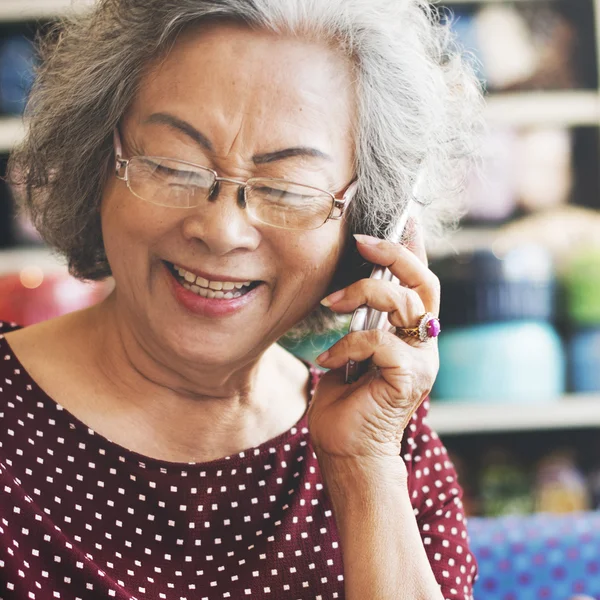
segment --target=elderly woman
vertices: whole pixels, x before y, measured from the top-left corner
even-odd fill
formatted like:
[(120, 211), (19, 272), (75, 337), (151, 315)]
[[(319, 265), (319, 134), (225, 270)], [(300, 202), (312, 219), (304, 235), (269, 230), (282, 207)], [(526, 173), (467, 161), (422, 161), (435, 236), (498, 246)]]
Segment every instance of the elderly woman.
[[(446, 28), (423, 0), (101, 0), (92, 12), (57, 26), (42, 45), (43, 62), (28, 108), (28, 136), (12, 157), (11, 174), (26, 188), (26, 207), (48, 244), (67, 257), (72, 274), (88, 281), (114, 277), (115, 291), (98, 306), (24, 329), (4, 324), (0, 341), (0, 454), (1, 506), (0, 589), (2, 598), (233, 599), (244, 598), (421, 600), (471, 598), (476, 565), (469, 551), (459, 486), (443, 445), (427, 424), (428, 395), (439, 366), (435, 341), (413, 333), (439, 311), (437, 278), (427, 269), (420, 233), (449, 217), (479, 114), (480, 95), (471, 71), (449, 44)], [(328, 372), (323, 376), (275, 343), (288, 331), (322, 331), (362, 304), (389, 313), (389, 331), (358, 331), (344, 337), (317, 360)], [(419, 201), (430, 205), (403, 246), (382, 240), (404, 210), (420, 173)], [(370, 361), (372, 367), (353, 384), (344, 382), (344, 366), (349, 361)], [(386, 265), (403, 284), (363, 277), (368, 264)]]

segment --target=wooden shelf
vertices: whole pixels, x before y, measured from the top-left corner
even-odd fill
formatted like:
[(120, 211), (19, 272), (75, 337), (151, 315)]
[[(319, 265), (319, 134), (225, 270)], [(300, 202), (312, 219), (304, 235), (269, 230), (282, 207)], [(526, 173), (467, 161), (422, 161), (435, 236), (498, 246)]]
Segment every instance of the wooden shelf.
[(44, 247), (33, 247), (31, 248), (19, 248), (0, 251), (0, 276), (11, 273), (19, 273), (23, 268), (34, 267), (39, 267), (43, 272), (48, 273), (67, 272), (66, 264)]
[[(500, 124), (520, 127), (552, 125), (573, 127), (578, 126), (600, 126), (600, 94), (593, 91), (574, 92), (538, 93), (521, 93), (493, 95), (488, 98), (486, 110), (488, 121), (493, 124)], [(24, 130), (21, 119), (17, 117), (1, 117), (0, 122), (0, 153), (7, 153), (22, 137)]]
[[(444, 0), (439, 2), (441, 5), (446, 6), (462, 4), (486, 4), (497, 3), (495, 4), (505, 3), (505, 0)], [(509, 0), (512, 2), (532, 2), (543, 1), (545, 0)]]
[(57, 18), (64, 14), (73, 10), (77, 11), (84, 10), (92, 4), (94, 0), (0, 0), (0, 21), (4, 22), (11, 21), (21, 21), (51, 19)]
[(500, 235), (499, 229), (495, 227), (464, 227), (439, 239), (431, 241), (427, 245), (427, 254), (430, 259), (440, 258), (445, 256), (462, 254), (484, 249), (492, 250), (495, 242)]
[(491, 124), (502, 124), (519, 127), (528, 126), (546, 126), (550, 125), (571, 127), (582, 126), (600, 126), (600, 95), (597, 90), (587, 91), (541, 92), (524, 92), (500, 94), (493, 94), (487, 97), (486, 117)]
[(484, 403), (464, 402), (432, 401), (429, 419), (432, 428), (441, 435), (474, 434), (479, 433), (588, 428), (600, 427), (600, 393), (588, 395), (580, 394), (567, 395), (554, 402), (524, 404), (512, 402), (488, 404)]
[(5, 154), (9, 153), (13, 146), (21, 140), (24, 134), (24, 126), (21, 117), (0, 117), (0, 154)]

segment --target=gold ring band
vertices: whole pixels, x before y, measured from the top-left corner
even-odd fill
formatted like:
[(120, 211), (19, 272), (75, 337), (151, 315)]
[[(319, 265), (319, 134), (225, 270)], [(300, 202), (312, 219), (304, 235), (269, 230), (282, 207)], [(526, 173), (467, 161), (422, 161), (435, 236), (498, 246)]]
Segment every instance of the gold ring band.
[(397, 327), (395, 333), (398, 337), (407, 338), (415, 338), (422, 342), (438, 337), (441, 331), (440, 320), (431, 313), (426, 313), (420, 317), (418, 325), (412, 328), (403, 328)]

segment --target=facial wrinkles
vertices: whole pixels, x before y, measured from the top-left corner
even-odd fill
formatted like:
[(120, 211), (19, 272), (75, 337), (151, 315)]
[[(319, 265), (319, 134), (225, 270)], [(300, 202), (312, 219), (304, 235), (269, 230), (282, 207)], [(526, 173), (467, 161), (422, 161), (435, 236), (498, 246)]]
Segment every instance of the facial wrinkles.
[[(265, 73), (264, 77), (257, 80), (250, 77), (245, 77), (242, 69), (242, 75), (221, 85), (205, 90), (203, 108), (209, 123), (214, 125), (209, 133), (216, 146), (216, 154), (223, 167), (233, 165), (237, 168), (252, 168), (251, 155), (298, 145), (316, 146), (330, 153), (333, 146), (331, 138), (334, 132), (328, 132), (328, 118), (321, 108), (325, 98), (316, 92), (305, 91), (302, 86), (295, 86), (277, 71)], [(265, 56), (256, 51), (258, 64), (264, 63)], [(293, 163), (296, 159), (285, 162)]]
[[(324, 102), (326, 98), (310, 85), (288, 93), (284, 85), (275, 76), (274, 84), (283, 86), (281, 93), (275, 93), (259, 78), (244, 77), (245, 71), (240, 69), (241, 76), (216, 83), (208, 79), (176, 77), (173, 83), (177, 93), (166, 98), (164, 90), (171, 87), (168, 72), (163, 72), (167, 79), (155, 78), (157, 89), (150, 89), (150, 103), (146, 99), (140, 104), (148, 107), (149, 114), (157, 110), (166, 110), (186, 120), (203, 132), (215, 146), (216, 151), (209, 165), (201, 158), (205, 151), (198, 148), (194, 142), (185, 140), (185, 134), (179, 134), (164, 126), (152, 126), (154, 130), (162, 132), (155, 137), (167, 140), (176, 139), (175, 143), (167, 142), (165, 147), (177, 149), (177, 158), (212, 167), (223, 176), (244, 179), (255, 176), (282, 177), (331, 191), (337, 191), (347, 184), (351, 173), (347, 173), (336, 164), (324, 165), (315, 159), (288, 159), (256, 167), (251, 160), (252, 155), (298, 145), (316, 146), (335, 155), (333, 140), (339, 127), (330, 124)], [(273, 130), (272, 123), (278, 123), (277, 130)], [(336, 182), (329, 183), (335, 173)], [(331, 177), (325, 179), (325, 173)], [(200, 104), (198, 98), (204, 99)]]

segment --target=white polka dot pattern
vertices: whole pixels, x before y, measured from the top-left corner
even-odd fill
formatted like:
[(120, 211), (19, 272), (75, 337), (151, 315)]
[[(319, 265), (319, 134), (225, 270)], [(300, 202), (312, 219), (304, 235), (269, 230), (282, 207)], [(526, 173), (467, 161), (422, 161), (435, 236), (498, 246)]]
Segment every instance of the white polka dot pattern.
[[(209, 463), (185, 464), (148, 459), (101, 437), (42, 392), (13, 355), (2, 335), (13, 327), (0, 323), (0, 584), (1, 599), (31, 599), (37, 600), (91, 598), (194, 600), (249, 597), (259, 599), (327, 599), (344, 597), (341, 551), (332, 510), (324, 491), (317, 460), (310, 446), (306, 416), (289, 431), (256, 448)], [(432, 565), (446, 598), (469, 600), (476, 565), (469, 551), (459, 489), (443, 446), (422, 420), (427, 407), (422, 407), (411, 423), (414, 428), (404, 442), (403, 455), (410, 473), (412, 501)]]

